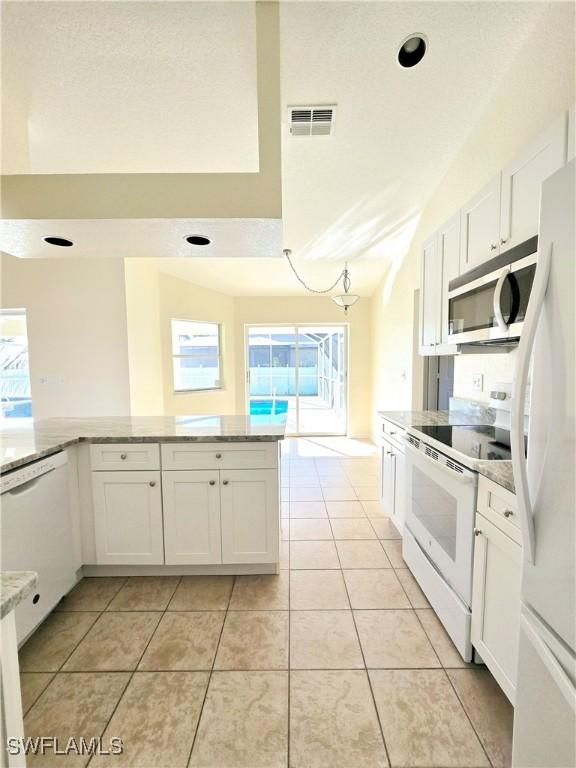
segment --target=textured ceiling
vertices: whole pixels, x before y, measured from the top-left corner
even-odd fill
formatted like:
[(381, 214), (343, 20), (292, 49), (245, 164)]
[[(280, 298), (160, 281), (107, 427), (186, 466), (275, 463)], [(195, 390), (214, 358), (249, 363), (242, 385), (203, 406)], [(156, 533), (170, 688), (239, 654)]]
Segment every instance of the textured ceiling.
[[(542, 13), (545, 4), (506, 2), (415, 2), (305, 3), (281, 4), (282, 99), (284, 104), (338, 103), (334, 132), (331, 137), (301, 138), (283, 134), (283, 203), (285, 243), (303, 260), (374, 258), (385, 264), (410, 241), (417, 217), (482, 113), (492, 93)], [(401, 69), (396, 60), (399, 44), (411, 33), (425, 33), (429, 48), (421, 63), (412, 69)]]
[[(291, 248), (304, 277), (316, 287), (331, 282), (347, 258), (352, 264), (353, 290), (370, 295), (392, 261), (406, 252), (422, 210), (481, 115), (498, 84), (548, 4), (535, 2), (282, 2), (281, 7), (282, 104), (338, 103), (334, 133), (331, 137), (291, 138), (283, 114), (283, 207), (284, 245)], [(4, 3), (4, 102), (11, 106), (4, 124), (11, 172), (251, 171), (257, 169), (257, 150), (254, 12), (253, 3), (97, 2)], [(262, 259), (252, 261), (162, 258), (161, 269), (230, 294), (303, 294), (284, 261)], [(401, 69), (395, 61), (400, 42), (413, 32), (425, 33), (430, 44), (425, 59), (412, 70)], [(44, 35), (52, 13), (54, 35)]]
[(42, 173), (247, 172), (258, 171), (258, 145), (255, 28), (255, 8), (253, 2), (2, 2), (3, 174)]

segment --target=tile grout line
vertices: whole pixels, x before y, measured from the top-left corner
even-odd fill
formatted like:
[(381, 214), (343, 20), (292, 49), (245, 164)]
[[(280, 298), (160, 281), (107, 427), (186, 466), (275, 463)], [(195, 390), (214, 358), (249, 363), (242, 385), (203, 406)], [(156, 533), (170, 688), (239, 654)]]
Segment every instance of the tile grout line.
[(337, 550), (337, 555), (340, 566), (340, 572), (345, 588), (350, 607), (350, 610), (358, 644), (364, 665), (364, 671), (368, 684), (374, 709), (377, 719), (384, 749), (387, 760), (388, 766), (392, 765), (381, 721), (372, 686), (364, 652), (358, 630), (351, 600), (341, 564), (339, 553)]
[(443, 672), (459, 703), (484, 753), (490, 767), (493, 768), (493, 763), (481, 738), (465, 706), (465, 705), (445, 668), (443, 668)]
[[(158, 629), (159, 626), (177, 589), (181, 582), (183, 577), (179, 576), (177, 581), (171, 594), (168, 598), (164, 610), (159, 612), (161, 616), (137, 661), (133, 670), (122, 670), (117, 672), (128, 672), (129, 676), (127, 681), (113, 709), (100, 734), (100, 738), (102, 738), (110, 724), (114, 715), (118, 709), (131, 682), (138, 669), (140, 663)], [(88, 768), (96, 755), (92, 754), (84, 768)], [(128, 576), (121, 588), (112, 599), (113, 600), (125, 585), (128, 581)], [(100, 669), (99, 673), (106, 674), (108, 670), (104, 671)], [(110, 605), (110, 601), (107, 607)]]
[(229, 594), (224, 617), (215, 649), (211, 668), (208, 673), (208, 678), (202, 703), (199, 711), (195, 730), (185, 768), (189, 768), (197, 738), (202, 716), (207, 698), (210, 685), (213, 676), (215, 664), (223, 633), (229, 611), (233, 593), (236, 585), (237, 575), (233, 576), (232, 587)]

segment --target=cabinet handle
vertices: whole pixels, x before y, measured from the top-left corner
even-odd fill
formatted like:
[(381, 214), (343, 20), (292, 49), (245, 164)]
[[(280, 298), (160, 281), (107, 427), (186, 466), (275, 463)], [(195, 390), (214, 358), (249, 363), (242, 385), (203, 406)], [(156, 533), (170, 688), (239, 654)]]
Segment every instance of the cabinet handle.
[(508, 239), (506, 238), (501, 238), (500, 241), (501, 244), (503, 245), (507, 243)]
[(214, 480), (210, 480), (209, 483), (209, 485), (214, 486), (216, 481)]
[(475, 528), (474, 529), (474, 534), (476, 537), (482, 534), (482, 533), (481, 529)]
[(512, 516), (513, 516), (514, 513), (513, 510), (509, 509), (505, 509), (503, 513), (504, 515), (504, 517), (508, 518)]
[(386, 455), (393, 455), (393, 452), (392, 451), (388, 451), (387, 450)]
[(155, 487), (156, 485), (156, 481), (150, 481), (149, 483), (150, 487)]
[(227, 480), (223, 480), (223, 485), (226, 485), (224, 486), (228, 485), (229, 481)]
[(492, 251), (497, 249), (498, 245), (496, 244), (491, 244), (490, 246), (490, 250), (492, 250)]
[(222, 454), (221, 453), (217, 453), (216, 456), (217, 459), (221, 459), (222, 458)]
[(120, 456), (121, 460), (125, 460), (127, 459), (127, 455), (126, 453), (122, 453)]

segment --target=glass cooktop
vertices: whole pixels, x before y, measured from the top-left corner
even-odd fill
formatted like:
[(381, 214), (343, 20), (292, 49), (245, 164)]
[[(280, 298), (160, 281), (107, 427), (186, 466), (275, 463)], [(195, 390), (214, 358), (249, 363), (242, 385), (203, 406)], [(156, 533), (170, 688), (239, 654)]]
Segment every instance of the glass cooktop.
[(422, 426), (413, 429), (440, 442), (469, 457), (481, 460), (511, 460), (510, 437), (510, 431), (499, 427), (479, 425), (461, 426), (443, 426)]

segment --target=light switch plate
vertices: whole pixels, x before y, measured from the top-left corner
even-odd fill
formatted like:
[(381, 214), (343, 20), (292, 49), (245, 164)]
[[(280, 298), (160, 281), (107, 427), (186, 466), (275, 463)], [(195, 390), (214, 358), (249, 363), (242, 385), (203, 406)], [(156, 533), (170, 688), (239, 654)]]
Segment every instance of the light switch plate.
[(483, 391), (483, 374), (473, 374), (472, 379), (472, 386), (474, 391)]

